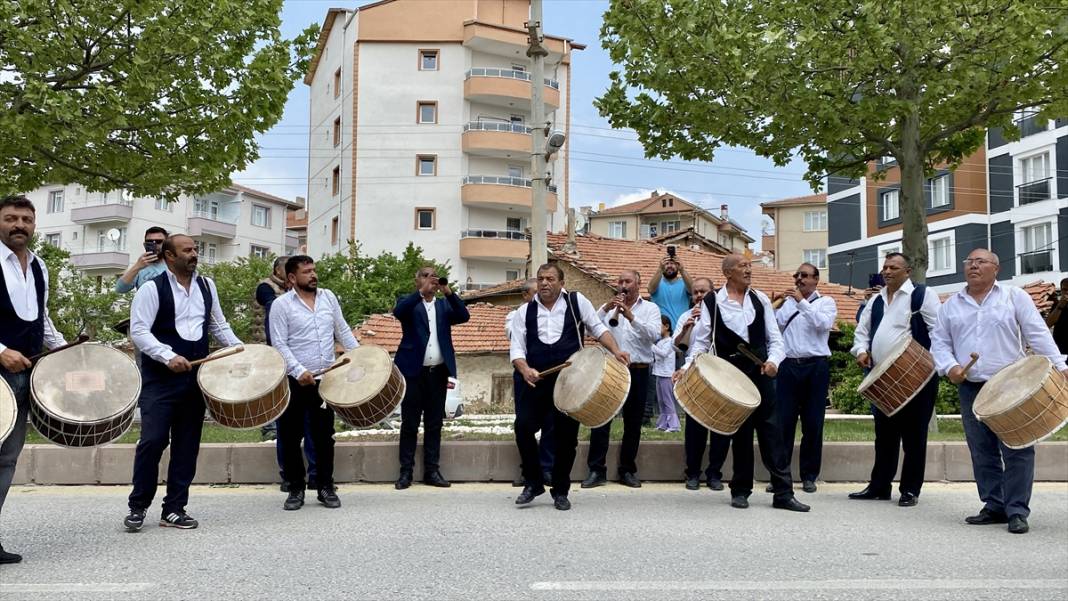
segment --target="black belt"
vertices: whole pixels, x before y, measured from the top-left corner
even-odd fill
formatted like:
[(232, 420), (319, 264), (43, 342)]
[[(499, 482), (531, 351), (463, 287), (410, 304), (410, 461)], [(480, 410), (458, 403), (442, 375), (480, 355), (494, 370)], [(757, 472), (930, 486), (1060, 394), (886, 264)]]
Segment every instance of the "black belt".
[(830, 358), (827, 356), (814, 356), (810, 357), (792, 358), (788, 357), (783, 361), (791, 362), (803, 365), (817, 363), (821, 361), (825, 361)]
[(442, 364), (438, 364), (430, 366), (422, 366), (421, 369), (423, 373), (429, 373), (435, 371), (433, 370), (441, 369), (446, 367), (444, 363), (440, 363)]
[(633, 362), (629, 364), (630, 369), (631, 368), (638, 369), (648, 369), (651, 365), (647, 363), (635, 363)]

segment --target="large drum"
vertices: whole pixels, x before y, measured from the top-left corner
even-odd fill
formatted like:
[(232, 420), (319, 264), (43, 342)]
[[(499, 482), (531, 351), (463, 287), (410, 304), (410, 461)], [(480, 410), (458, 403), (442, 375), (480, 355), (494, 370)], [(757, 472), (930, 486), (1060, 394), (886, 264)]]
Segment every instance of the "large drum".
[(141, 376), (133, 360), (123, 352), (107, 346), (85, 343), (50, 354), (39, 360), (33, 369), (30, 380), (32, 399), (30, 414), (31, 422), (40, 434), (59, 445), (70, 447), (86, 447), (107, 444), (117, 439), (129, 429), (134, 417), (141, 388)]
[(591, 428), (599, 427), (611, 421), (623, 407), (631, 385), (629, 369), (599, 347), (587, 347), (573, 354), (567, 361), (572, 364), (560, 372), (554, 387), (554, 402), (557, 409)]
[(733, 435), (759, 406), (761, 400), (758, 388), (744, 373), (725, 359), (709, 353), (705, 353), (698, 356), (675, 384), (674, 393), (684, 411), (705, 428), (716, 433), (727, 436)]
[(403, 400), (406, 388), (405, 379), (384, 348), (371, 345), (362, 345), (344, 354), (338, 361), (347, 363), (324, 374), (319, 385), (319, 395), (345, 423), (358, 428), (372, 426), (391, 416)]
[(973, 411), (977, 418), (988, 426), (1008, 448), (1018, 449), (1029, 447), (1054, 434), (1068, 422), (1068, 381), (1045, 356), (1028, 356), (1001, 370), (987, 382), (974, 400)]
[(209, 413), (217, 423), (227, 428), (240, 429), (259, 428), (278, 418), (288, 406), (290, 396), (284, 358), (274, 347), (258, 344), (246, 344), (243, 352), (231, 354), (231, 349), (221, 349), (209, 355), (208, 360), (199, 369), (197, 380), (205, 399)]
[(12, 434), (17, 418), (17, 404), (13, 392), (10, 387), (4, 379), (0, 377), (0, 445)]
[(878, 363), (861, 382), (858, 392), (887, 416), (893, 416), (917, 395), (935, 374), (935, 368), (932, 355), (910, 336), (905, 336), (895, 344), (888, 356)]

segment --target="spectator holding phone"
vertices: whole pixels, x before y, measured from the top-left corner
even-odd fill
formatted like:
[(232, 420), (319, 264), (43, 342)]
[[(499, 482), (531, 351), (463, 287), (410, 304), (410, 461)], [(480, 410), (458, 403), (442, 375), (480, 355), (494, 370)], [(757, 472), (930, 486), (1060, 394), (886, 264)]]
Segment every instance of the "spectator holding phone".
[(690, 308), (690, 293), (693, 283), (692, 279), (676, 255), (674, 246), (668, 246), (668, 256), (662, 259), (658, 268), (650, 280), (647, 286), (651, 301), (659, 307), (662, 315), (667, 316), (671, 323), (671, 328), (674, 329), (676, 317)]
[(162, 246), (169, 233), (163, 228), (158, 226), (152, 226), (146, 230), (144, 238), (144, 252), (117, 280), (115, 284), (115, 291), (124, 294), (140, 288), (143, 283), (151, 280), (165, 271), (167, 267), (162, 259)]

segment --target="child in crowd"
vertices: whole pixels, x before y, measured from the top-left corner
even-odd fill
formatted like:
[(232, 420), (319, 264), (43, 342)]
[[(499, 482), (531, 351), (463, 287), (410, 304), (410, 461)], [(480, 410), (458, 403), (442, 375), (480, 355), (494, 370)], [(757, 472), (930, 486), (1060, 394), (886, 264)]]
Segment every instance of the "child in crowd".
[(656, 379), (657, 395), (660, 413), (656, 426), (658, 430), (669, 432), (679, 432), (680, 424), (676, 409), (676, 402), (673, 391), (672, 380), (672, 375), (675, 370), (675, 349), (672, 338), (672, 332), (670, 319), (662, 314), (661, 338), (654, 346), (655, 362), (651, 373)]

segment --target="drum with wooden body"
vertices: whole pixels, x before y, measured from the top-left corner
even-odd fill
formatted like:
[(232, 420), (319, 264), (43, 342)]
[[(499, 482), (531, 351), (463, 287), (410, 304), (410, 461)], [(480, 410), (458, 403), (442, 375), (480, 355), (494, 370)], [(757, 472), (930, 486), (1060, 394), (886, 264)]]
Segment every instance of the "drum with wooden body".
[(0, 445), (12, 434), (17, 418), (17, 404), (12, 390), (4, 379), (0, 377)]
[(878, 363), (861, 382), (858, 393), (871, 402), (888, 417), (894, 415), (918, 394), (935, 374), (935, 368), (932, 354), (910, 336), (905, 336), (895, 344), (888, 356)]
[(135, 363), (126, 353), (108, 346), (86, 343), (55, 352), (40, 359), (32, 370), (30, 381), (32, 400), (30, 411), (31, 422), (40, 434), (58, 445), (70, 447), (87, 447), (106, 444), (116, 440), (130, 428), (134, 417), (141, 388), (141, 375)]
[(228, 428), (239, 429), (259, 428), (277, 419), (288, 406), (290, 395), (284, 358), (275, 348), (261, 344), (246, 344), (243, 351), (232, 355), (232, 349), (222, 349), (211, 354), (199, 369), (197, 379), (210, 415), (218, 424)]
[(557, 409), (591, 428), (599, 427), (611, 421), (623, 407), (631, 384), (630, 372), (623, 364), (599, 347), (587, 347), (576, 352), (567, 360), (571, 365), (561, 371), (554, 385), (554, 403)]
[(1029, 447), (1053, 435), (1068, 422), (1068, 379), (1044, 356), (1028, 356), (1001, 370), (987, 382), (975, 399), (973, 409), (975, 416), (989, 427), (1008, 448), (1017, 449)]
[(346, 424), (359, 428), (373, 426), (392, 415), (404, 398), (406, 384), (403, 376), (385, 349), (371, 345), (363, 345), (345, 353), (338, 361), (343, 363), (347, 358), (349, 362), (326, 373), (322, 377), (319, 387), (320, 396)]
[(710, 431), (727, 436), (733, 435), (759, 406), (761, 400), (758, 388), (743, 372), (726, 360), (709, 352), (698, 356), (675, 384), (674, 393), (684, 411), (700, 424)]

